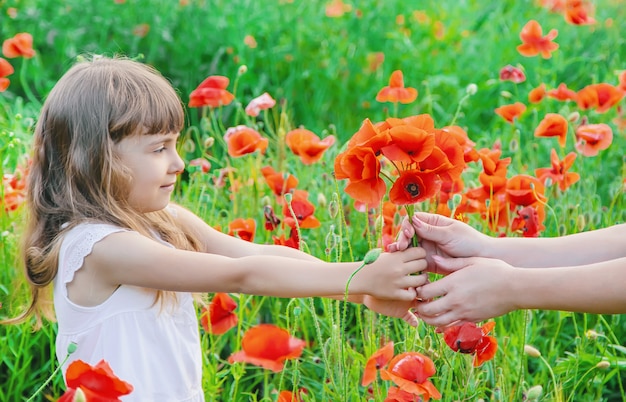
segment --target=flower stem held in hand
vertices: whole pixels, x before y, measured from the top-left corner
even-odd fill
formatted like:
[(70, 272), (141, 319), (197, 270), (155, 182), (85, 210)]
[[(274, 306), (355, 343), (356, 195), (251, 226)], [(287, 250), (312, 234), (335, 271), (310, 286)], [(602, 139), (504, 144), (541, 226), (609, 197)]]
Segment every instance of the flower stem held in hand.
[[(407, 213), (408, 218), (410, 219), (413, 217), (415, 210), (415, 205), (413, 204), (409, 204), (404, 206)], [(417, 233), (415, 233), (412, 238), (410, 246), (413, 247), (419, 247), (419, 241)]]

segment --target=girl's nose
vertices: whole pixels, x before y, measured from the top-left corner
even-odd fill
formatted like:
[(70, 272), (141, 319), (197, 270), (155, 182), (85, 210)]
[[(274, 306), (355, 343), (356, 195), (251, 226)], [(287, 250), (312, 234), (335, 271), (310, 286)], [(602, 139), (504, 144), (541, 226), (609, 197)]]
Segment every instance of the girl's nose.
[(176, 174), (181, 174), (184, 170), (185, 164), (183, 160), (177, 152), (175, 152), (175, 154), (174, 159), (172, 163), (171, 168)]

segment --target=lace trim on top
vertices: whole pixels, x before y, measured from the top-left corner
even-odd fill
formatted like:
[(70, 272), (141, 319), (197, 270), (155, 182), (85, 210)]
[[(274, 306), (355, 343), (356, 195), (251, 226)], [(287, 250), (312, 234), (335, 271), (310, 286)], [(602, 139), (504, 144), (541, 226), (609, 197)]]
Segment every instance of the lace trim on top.
[(71, 247), (65, 252), (66, 259), (62, 271), (62, 282), (66, 284), (70, 283), (73, 279), (75, 272), (82, 267), (84, 260), (92, 251), (94, 245), (101, 240), (110, 234), (129, 230), (123, 228), (105, 224), (82, 224), (71, 230), (66, 236), (73, 236)]

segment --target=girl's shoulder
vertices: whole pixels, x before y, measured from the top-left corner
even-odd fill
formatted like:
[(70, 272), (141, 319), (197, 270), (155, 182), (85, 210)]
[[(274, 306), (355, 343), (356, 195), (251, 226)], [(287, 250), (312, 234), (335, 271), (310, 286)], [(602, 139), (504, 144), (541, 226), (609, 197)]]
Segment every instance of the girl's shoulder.
[(67, 224), (62, 225), (62, 229), (67, 229), (62, 235), (61, 245), (59, 257), (59, 265), (61, 277), (64, 283), (71, 282), (76, 271), (82, 267), (85, 258), (92, 252), (94, 245), (109, 235), (118, 232), (130, 231), (129, 229), (109, 223), (95, 222), (82, 222), (73, 225)]

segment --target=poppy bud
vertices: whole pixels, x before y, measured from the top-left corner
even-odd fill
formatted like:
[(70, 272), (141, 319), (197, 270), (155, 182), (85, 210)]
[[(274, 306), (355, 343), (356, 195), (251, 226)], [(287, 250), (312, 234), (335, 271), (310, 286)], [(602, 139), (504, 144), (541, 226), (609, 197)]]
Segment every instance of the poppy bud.
[(338, 197), (336, 193), (333, 193), (332, 199), (329, 204), (328, 207), (330, 217), (333, 219), (338, 215), (339, 209)]
[(67, 350), (67, 354), (69, 355), (75, 352), (77, 348), (77, 344), (73, 342), (71, 342), (68, 346)]
[(324, 194), (323, 193), (319, 193), (317, 197), (317, 202), (319, 207), (322, 208), (326, 207), (327, 203), (327, 200)]
[(580, 113), (577, 111), (570, 113), (567, 118), (568, 121), (572, 123), (576, 123), (580, 118)]
[(610, 367), (610, 363), (607, 361), (601, 361), (597, 363), (595, 367), (599, 369), (604, 370), (608, 369)]
[(285, 193), (284, 196), (285, 201), (289, 204), (291, 204), (292, 198), (293, 197), (291, 193)]
[(503, 90), (503, 91), (500, 92), (500, 95), (503, 97), (509, 99), (507, 98), (512, 98), (513, 96), (513, 94), (511, 92)]
[(268, 196), (266, 195), (261, 198), (261, 204), (264, 206), (271, 206), (271, 198)]
[(531, 357), (537, 358), (541, 356), (541, 355), (540, 351), (536, 348), (532, 346), (528, 345), (524, 345), (524, 353)]
[(195, 150), (195, 145), (194, 141), (189, 138), (183, 142), (182, 147), (183, 150), (188, 153), (193, 153)]
[(214, 145), (215, 141), (215, 138), (213, 137), (208, 137), (204, 142), (204, 146), (205, 150), (210, 148)]
[(375, 248), (370, 250), (366, 253), (366, 254), (363, 260), (363, 263), (367, 265), (372, 263), (375, 262), (380, 255), (382, 251), (380, 248)]
[(535, 386), (531, 387), (528, 391), (526, 395), (527, 396), (527, 400), (532, 401), (540, 400), (539, 399), (543, 392), (543, 388), (540, 384)]
[(470, 96), (471, 96), (477, 93), (478, 88), (476, 84), (474, 83), (470, 83), (466, 88), (466, 94)]
[(591, 329), (587, 331), (586, 331), (585, 335), (588, 339), (592, 340), (596, 340), (598, 338), (599, 334), (595, 331)]
[(240, 76), (246, 73), (248, 69), (247, 65), (241, 65), (238, 70), (238, 76)]

